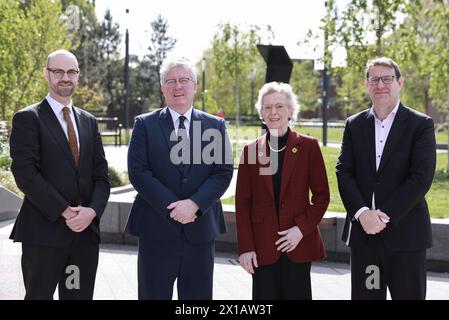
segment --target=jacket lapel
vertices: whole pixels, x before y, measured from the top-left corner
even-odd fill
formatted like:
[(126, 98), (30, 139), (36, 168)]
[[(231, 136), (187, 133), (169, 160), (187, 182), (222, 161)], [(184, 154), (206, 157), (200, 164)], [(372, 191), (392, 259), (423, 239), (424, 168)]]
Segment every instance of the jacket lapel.
[(88, 136), (87, 137), (88, 133), (87, 121), (79, 108), (73, 106), (74, 114), (75, 119), (78, 131), (79, 141), (79, 167), (81, 167), (82, 161), (86, 152), (86, 143)]
[(59, 121), (45, 98), (41, 103), (39, 107), (39, 111), (41, 118), (60, 147), (63, 153), (70, 162), (75, 169), (76, 167), (75, 162), (73, 158), (68, 140), (65, 133), (60, 124)]
[(272, 180), (272, 174), (269, 160), (269, 156), (267, 154), (267, 133), (266, 133), (260, 137), (257, 142), (257, 149), (256, 147), (257, 156), (258, 170), (259, 170), (258, 174), (260, 174), (267, 188), (272, 199), (274, 199), (274, 196)]
[[(191, 115), (189, 129), (189, 137), (190, 159), (190, 164), (202, 164), (202, 152), (204, 145), (211, 143), (207, 141), (202, 141), (202, 137), (203, 133), (206, 129), (204, 122), (202, 122), (203, 118), (202, 114), (193, 108)], [(187, 169), (186, 173), (187, 175), (191, 174), (191, 170), (197, 166), (189, 165), (186, 169)], [(200, 126), (201, 130), (194, 129), (194, 127)]]
[(388, 136), (383, 153), (382, 154), (381, 161), (377, 173), (378, 176), (387, 163), (400, 140), (407, 127), (405, 121), (408, 117), (406, 110), (402, 104), (400, 104), (396, 115), (389, 133)]
[(282, 170), (281, 184), (280, 197), (286, 194), (286, 190), (289, 183), (297, 167), (295, 164), (298, 160), (298, 157), (302, 154), (301, 145), (302, 141), (301, 136), (297, 134), (291, 130), (289, 130), (289, 136), (287, 140), (286, 148), (284, 152), (284, 158)]
[(175, 132), (172, 118), (170, 112), (168, 111), (168, 107), (165, 107), (165, 108), (161, 110), (159, 117), (159, 123), (165, 139), (170, 151), (177, 142), (176, 140), (172, 141), (170, 139), (171, 133), (175, 134)]
[(370, 167), (374, 175), (376, 172), (376, 163), (375, 156), (376, 158), (375, 145), (375, 132), (374, 115), (368, 110), (366, 114), (366, 122), (362, 129), (364, 141), (366, 141), (367, 153), (368, 160), (370, 164)]

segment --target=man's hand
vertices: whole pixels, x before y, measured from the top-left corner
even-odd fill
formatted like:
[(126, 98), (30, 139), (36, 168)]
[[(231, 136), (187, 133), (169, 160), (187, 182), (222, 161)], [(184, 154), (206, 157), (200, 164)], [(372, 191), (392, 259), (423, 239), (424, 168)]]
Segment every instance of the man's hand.
[(79, 206), (80, 207), (68, 207), (73, 211), (77, 213), (77, 215), (76, 216), (68, 220), (66, 220), (66, 224), (72, 231), (77, 232), (81, 232), (87, 228), (91, 223), (92, 221), (96, 216), (96, 215), (95, 211), (91, 208)]
[(253, 274), (254, 274), (254, 267), (256, 268), (258, 267), (256, 254), (255, 251), (252, 251), (241, 254), (239, 257), (239, 260), (240, 264), (248, 273)]
[(181, 200), (172, 203), (166, 208), (171, 210), (170, 217), (175, 220), (183, 224), (194, 222), (197, 217), (196, 214), (199, 208), (196, 203), (189, 199)]
[(73, 211), (71, 207), (67, 207), (61, 215), (63, 216), (65, 220), (68, 220), (76, 216), (77, 214), (77, 212)]
[(358, 219), (362, 226), (364, 230), (367, 234), (376, 234), (382, 231), (386, 226), (386, 224), (390, 219), (388, 215), (381, 211), (377, 210), (367, 210), (362, 212)]
[(298, 226), (294, 226), (286, 230), (278, 232), (278, 234), (282, 236), (282, 237), (275, 242), (275, 245), (278, 246), (277, 250), (280, 251), (285, 252), (289, 252), (295, 249), (296, 247), (302, 239), (303, 235)]

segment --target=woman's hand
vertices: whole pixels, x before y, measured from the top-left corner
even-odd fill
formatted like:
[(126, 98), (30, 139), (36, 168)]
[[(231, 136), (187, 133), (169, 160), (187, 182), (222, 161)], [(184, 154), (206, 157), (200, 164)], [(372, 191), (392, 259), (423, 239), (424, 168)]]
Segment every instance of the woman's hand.
[(239, 257), (239, 260), (240, 264), (248, 273), (253, 274), (254, 274), (254, 268), (252, 267), (258, 267), (256, 254), (255, 251), (252, 251), (241, 254)]
[(302, 239), (303, 235), (298, 226), (294, 226), (286, 230), (278, 232), (278, 234), (282, 236), (282, 237), (275, 242), (278, 251), (286, 252), (290, 252), (296, 248), (296, 247)]

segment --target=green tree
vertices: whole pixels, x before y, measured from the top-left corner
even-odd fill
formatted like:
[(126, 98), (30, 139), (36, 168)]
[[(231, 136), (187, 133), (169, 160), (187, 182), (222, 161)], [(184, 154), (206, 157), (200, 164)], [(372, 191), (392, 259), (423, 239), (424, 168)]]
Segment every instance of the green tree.
[(319, 77), (319, 73), (314, 70), (313, 60), (305, 60), (295, 63), (293, 66), (292, 74), (290, 82), (294, 92), (297, 93), (301, 108), (301, 112), (312, 111), (314, 113), (319, 105), (318, 99), (320, 98), (319, 84), (320, 85)]
[[(151, 22), (152, 33), (151, 36), (151, 43), (148, 49), (149, 52), (146, 57), (143, 67), (149, 67), (147, 72), (149, 83), (152, 87), (149, 92), (158, 94), (160, 102), (160, 106), (163, 106), (164, 102), (164, 98), (162, 93), (159, 89), (160, 79), (160, 73), (159, 75), (160, 68), (170, 51), (174, 49), (177, 40), (168, 35), (168, 21), (159, 14), (155, 21)], [(153, 81), (157, 78), (157, 82)]]
[[(433, 0), (426, 8), (425, 15), (428, 19), (429, 24), (424, 29), (424, 33), (431, 33), (433, 41), (434, 40), (432, 65), (432, 72), (430, 76), (430, 93), (437, 108), (445, 114), (448, 127), (448, 156), (449, 154), (449, 1), (445, 0)], [(449, 156), (448, 158), (447, 171), (449, 175)]]
[[(247, 31), (241, 30), (239, 25), (232, 25), (228, 23), (219, 24), (212, 42), (212, 57), (211, 57), (214, 75), (209, 82), (214, 89), (212, 94), (221, 107), (228, 114), (235, 115), (238, 120), (241, 114), (247, 114), (251, 111), (250, 99), (251, 73), (256, 69), (256, 88), (260, 88), (261, 83), (263, 83), (264, 72), (260, 71), (265, 69), (264, 62), (257, 50), (257, 46), (260, 42), (262, 29), (257, 26), (250, 26)], [(268, 25), (265, 31), (272, 35), (271, 29)], [(222, 97), (226, 100), (217, 100)]]
[(57, 2), (45, 0), (36, 0), (20, 2), (13, 0), (1, 0), (0, 6), (0, 117), (5, 120), (10, 121), (14, 112), (43, 98), (46, 92), (46, 84), (42, 74), (42, 70), (46, 63), (48, 53), (60, 48), (72, 48), (66, 22), (60, 19), (61, 15), (61, 5)]
[(121, 36), (119, 30), (119, 25), (113, 21), (113, 19), (109, 9), (108, 9), (104, 15), (104, 19), (98, 31), (98, 46), (99, 48), (96, 69), (101, 77), (98, 82), (103, 90), (103, 94), (107, 109), (107, 116), (116, 116), (121, 109), (121, 103), (124, 93), (123, 64), (119, 55), (119, 48), (121, 40)]
[[(344, 8), (337, 8), (335, 0), (328, 1), (328, 16), (323, 22), (323, 29), (327, 31), (329, 48), (341, 46), (345, 48), (347, 57), (347, 67), (331, 69), (333, 76), (337, 76), (342, 80), (337, 88), (337, 102), (344, 106), (346, 112), (353, 113), (367, 107), (367, 99), (363, 83), (365, 65), (368, 60), (377, 56), (389, 56), (398, 61), (405, 66), (414, 57), (410, 53), (416, 44), (413, 40), (413, 33), (409, 28), (415, 28), (413, 17), (420, 11), (420, 0), (350, 0)], [(409, 94), (408, 97), (416, 98), (416, 96)], [(331, 59), (330, 53), (326, 59)], [(326, 65), (331, 65), (329, 60)], [(410, 90), (409, 93), (417, 93)]]

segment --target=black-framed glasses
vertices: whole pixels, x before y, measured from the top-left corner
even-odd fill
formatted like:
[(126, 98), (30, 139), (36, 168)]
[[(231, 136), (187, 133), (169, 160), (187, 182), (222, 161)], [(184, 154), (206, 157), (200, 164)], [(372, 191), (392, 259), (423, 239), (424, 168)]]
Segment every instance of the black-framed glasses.
[(71, 79), (75, 79), (78, 75), (80, 71), (79, 70), (71, 69), (70, 69), (66, 71), (62, 69), (52, 69), (47, 67), (46, 69), (51, 72), (54, 76), (54, 77), (58, 79), (62, 79), (63, 78), (65, 73), (67, 73), (67, 76)]
[(171, 88), (177, 87), (176, 86), (177, 82), (178, 83), (183, 87), (187, 87), (193, 80), (189, 78), (185, 77), (186, 78), (173, 79), (169, 79), (165, 80), (165, 85)]
[(389, 76), (373, 77), (369, 77), (367, 80), (369, 85), (376, 85), (381, 81), (385, 84), (392, 84), (394, 79), (397, 78), (398, 78), (398, 76), (392, 75), (387, 75)]

